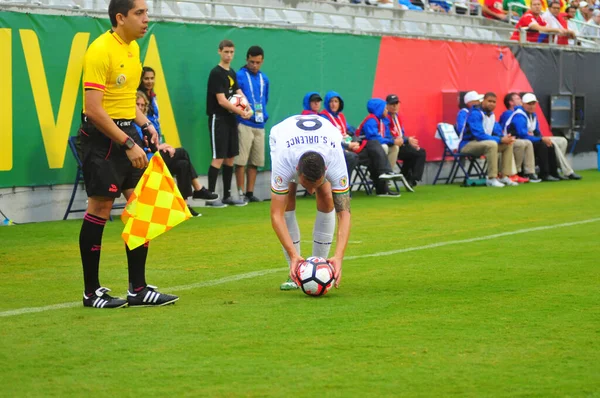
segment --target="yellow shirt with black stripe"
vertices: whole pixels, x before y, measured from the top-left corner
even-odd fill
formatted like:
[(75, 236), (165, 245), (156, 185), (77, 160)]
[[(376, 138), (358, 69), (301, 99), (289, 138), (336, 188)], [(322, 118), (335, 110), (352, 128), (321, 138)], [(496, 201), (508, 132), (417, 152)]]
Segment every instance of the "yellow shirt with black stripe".
[(85, 54), (83, 66), (83, 86), (84, 92), (83, 111), (86, 112), (85, 97), (85, 90), (99, 90), (104, 92), (102, 106), (112, 119), (134, 119), (136, 115), (136, 91), (139, 85), (142, 69), (139, 53), (139, 46), (135, 40), (127, 44), (112, 30), (106, 32), (93, 41)]

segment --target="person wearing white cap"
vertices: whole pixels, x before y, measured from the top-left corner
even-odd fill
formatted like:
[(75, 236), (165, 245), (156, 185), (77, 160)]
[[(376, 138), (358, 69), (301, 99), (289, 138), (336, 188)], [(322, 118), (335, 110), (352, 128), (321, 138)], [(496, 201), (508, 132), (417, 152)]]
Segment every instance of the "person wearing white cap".
[(466, 125), (467, 119), (471, 109), (476, 105), (480, 105), (483, 99), (483, 95), (479, 94), (475, 91), (470, 91), (465, 94), (464, 98), (465, 108), (460, 109), (457, 115), (457, 120), (455, 125), (455, 129), (460, 139), (464, 132)]
[(592, 15), (591, 19), (587, 21), (590, 25), (584, 25), (580, 30), (580, 35), (588, 37), (600, 37), (600, 10), (597, 9), (590, 13)]
[[(486, 185), (492, 187), (504, 187), (505, 185), (514, 186), (519, 185), (509, 178), (513, 170), (513, 145), (515, 138), (511, 136), (498, 137), (488, 134), (484, 126), (484, 114), (479, 105), (474, 105), (469, 113), (459, 146), (461, 153), (466, 153), (478, 156), (485, 155), (488, 165)], [(498, 180), (498, 162), (499, 152), (502, 153), (502, 166), (501, 170), (503, 177)]]

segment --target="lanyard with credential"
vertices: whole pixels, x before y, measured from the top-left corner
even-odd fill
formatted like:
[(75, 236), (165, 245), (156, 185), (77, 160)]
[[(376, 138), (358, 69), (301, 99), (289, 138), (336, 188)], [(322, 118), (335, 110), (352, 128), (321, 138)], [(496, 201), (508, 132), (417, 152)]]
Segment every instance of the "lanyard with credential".
[[(257, 102), (255, 98), (255, 96), (251, 79), (250, 75), (246, 70), (246, 74), (248, 82), (252, 97), (253, 104), (256, 104)], [(260, 102), (258, 103), (262, 104), (263, 95), (264, 89), (264, 82), (263, 77), (261, 72), (259, 71), (258, 73), (260, 81)]]

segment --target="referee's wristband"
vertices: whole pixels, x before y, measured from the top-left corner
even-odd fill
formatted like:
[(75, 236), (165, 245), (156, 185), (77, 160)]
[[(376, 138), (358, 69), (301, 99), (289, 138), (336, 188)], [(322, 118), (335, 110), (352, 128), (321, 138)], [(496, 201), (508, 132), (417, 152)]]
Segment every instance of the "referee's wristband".
[(147, 129), (150, 125), (151, 125), (153, 124), (149, 121), (145, 123), (141, 126), (142, 131), (143, 130)]

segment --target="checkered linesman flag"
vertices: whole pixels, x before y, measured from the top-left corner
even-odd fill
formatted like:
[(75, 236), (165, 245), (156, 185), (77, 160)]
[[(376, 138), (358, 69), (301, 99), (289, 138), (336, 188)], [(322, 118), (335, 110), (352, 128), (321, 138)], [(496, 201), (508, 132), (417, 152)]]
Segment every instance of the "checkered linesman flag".
[(174, 180), (158, 151), (151, 159), (148, 166), (134, 190), (126, 205), (121, 217), (125, 225), (122, 237), (131, 251), (158, 236), (191, 217), (186, 203), (176, 185)]

